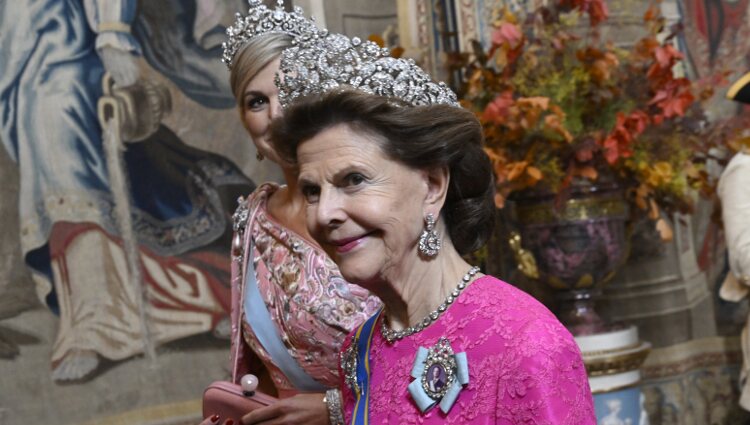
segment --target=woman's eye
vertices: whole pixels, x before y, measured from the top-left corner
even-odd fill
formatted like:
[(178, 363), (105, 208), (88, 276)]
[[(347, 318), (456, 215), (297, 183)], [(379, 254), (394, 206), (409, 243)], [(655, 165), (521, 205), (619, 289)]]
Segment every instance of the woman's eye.
[(260, 97), (253, 97), (249, 98), (246, 104), (246, 108), (250, 110), (254, 110), (255, 111), (261, 109), (264, 105), (268, 104), (268, 98), (266, 97), (262, 97), (258, 96)]
[(319, 198), (320, 189), (316, 186), (308, 185), (310, 186), (303, 186), (301, 189), (303, 196), (308, 203), (316, 203)]
[(346, 185), (351, 186), (356, 186), (365, 182), (365, 178), (362, 174), (358, 173), (350, 173), (345, 177), (345, 181)]

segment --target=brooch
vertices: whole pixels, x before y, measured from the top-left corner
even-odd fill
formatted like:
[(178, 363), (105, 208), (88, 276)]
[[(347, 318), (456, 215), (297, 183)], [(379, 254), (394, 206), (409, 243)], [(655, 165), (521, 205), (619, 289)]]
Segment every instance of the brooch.
[(244, 253), (244, 248), (243, 246), (244, 240), (243, 236), (246, 228), (249, 215), (248, 203), (246, 199), (241, 196), (237, 199), (238, 207), (232, 217), (233, 221), (233, 227), (234, 235), (232, 241), (232, 254), (233, 260), (240, 262), (242, 261)]
[(358, 342), (356, 337), (353, 337), (350, 345), (340, 355), (340, 360), (341, 366), (344, 376), (344, 382), (351, 389), (354, 394), (359, 394), (359, 386), (357, 381), (358, 353)]
[(465, 352), (454, 353), (449, 341), (445, 338), (440, 338), (434, 346), (428, 349), (419, 347), (410, 376), (416, 379), (410, 383), (408, 387), (409, 393), (423, 413), (429, 410), (439, 403), (440, 409), (447, 414), (457, 398), (464, 385), (469, 384), (468, 362)]

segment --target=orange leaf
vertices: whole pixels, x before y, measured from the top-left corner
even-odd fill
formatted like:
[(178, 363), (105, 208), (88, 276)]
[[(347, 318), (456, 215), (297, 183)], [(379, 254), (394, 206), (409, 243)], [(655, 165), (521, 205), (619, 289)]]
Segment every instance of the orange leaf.
[(655, 20), (655, 19), (659, 14), (659, 12), (655, 5), (652, 4), (645, 13), (644, 16), (644, 21), (649, 22)]
[(606, 61), (601, 59), (599, 60), (595, 60), (590, 68), (590, 74), (594, 81), (600, 83), (608, 80), (611, 75), (612, 65)]
[(505, 197), (503, 197), (500, 193), (496, 193), (494, 197), (494, 201), (496, 208), (501, 209), (504, 207), (505, 201)]
[(655, 227), (659, 234), (663, 242), (669, 242), (673, 240), (673, 232), (672, 228), (666, 220), (661, 217), (656, 223)]
[(373, 42), (376, 43), (380, 48), (385, 47), (385, 42), (381, 35), (377, 34), (371, 34), (368, 38), (368, 40)]
[(586, 166), (579, 169), (579, 175), (580, 175), (593, 181), (597, 179), (598, 175), (598, 173), (594, 167), (590, 166)]
[(565, 128), (561, 118), (559, 115), (547, 115), (544, 119), (545, 125), (548, 129), (562, 136), (568, 143), (572, 142), (574, 138), (570, 132)]
[(650, 199), (649, 202), (649, 211), (648, 215), (651, 220), (655, 220), (659, 218), (660, 216), (660, 210), (656, 202), (652, 199)]
[(690, 178), (696, 179), (700, 177), (700, 173), (699, 169), (695, 166), (695, 164), (691, 162), (687, 162), (686, 164), (685, 162), (685, 168), (686, 175)]
[(508, 172), (508, 180), (511, 181), (515, 180), (523, 174), (528, 164), (526, 161), (519, 161), (508, 164), (509, 171)]
[(648, 207), (644, 198), (637, 195), (636, 196), (635, 201), (638, 208), (642, 210), (644, 210)]
[(651, 191), (649, 187), (642, 183), (636, 190), (635, 197), (636, 204), (640, 210), (646, 210), (648, 207), (647, 202), (647, 198)]
[(588, 13), (591, 27), (594, 27), (607, 19), (609, 14), (607, 6), (604, 0), (561, 0), (561, 5), (574, 8), (582, 12)]
[(547, 110), (549, 106), (551, 100), (547, 97), (526, 97), (518, 99), (518, 105), (526, 105), (537, 108), (543, 110)]
[(531, 177), (533, 181), (532, 184), (534, 184), (539, 181), (543, 179), (543, 173), (537, 168), (532, 166), (528, 166), (526, 169), (526, 173)]

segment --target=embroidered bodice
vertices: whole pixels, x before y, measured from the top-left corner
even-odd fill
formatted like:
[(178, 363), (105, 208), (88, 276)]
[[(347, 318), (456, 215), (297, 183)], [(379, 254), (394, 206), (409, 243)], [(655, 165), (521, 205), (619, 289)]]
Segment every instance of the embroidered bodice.
[[(255, 268), (258, 287), (264, 301), (288, 351), (306, 373), (325, 386), (334, 387), (338, 384), (338, 352), (346, 335), (380, 308), (380, 301), (361, 287), (347, 283), (341, 276), (336, 266), (328, 256), (303, 238), (275, 221), (267, 212), (267, 200), (279, 187), (273, 184), (264, 184), (257, 189), (247, 202), (249, 222), (245, 225), (253, 240), (253, 250), (250, 254)], [(252, 313), (243, 311), (241, 319), (242, 336), (247, 345), (257, 354), (268, 369), (276, 387), (281, 392), (294, 391), (293, 387), (258, 341), (243, 315)]]
[[(438, 320), (422, 331), (390, 344), (380, 335), (381, 315), (375, 325), (369, 357), (370, 381), (369, 424), (550, 424), (591, 425), (596, 424), (592, 397), (580, 352), (571, 335), (546, 308), (530, 296), (514, 287), (489, 276), (484, 276), (468, 286)], [(469, 383), (462, 389), (448, 414), (444, 414), (436, 407), (422, 414), (406, 389), (414, 379), (410, 374), (419, 347), (429, 348), (435, 346), (441, 337), (447, 338), (456, 353), (465, 351), (469, 370)], [(347, 423), (351, 422), (356, 396), (341, 378)], [(353, 338), (350, 334), (342, 348), (345, 353)]]

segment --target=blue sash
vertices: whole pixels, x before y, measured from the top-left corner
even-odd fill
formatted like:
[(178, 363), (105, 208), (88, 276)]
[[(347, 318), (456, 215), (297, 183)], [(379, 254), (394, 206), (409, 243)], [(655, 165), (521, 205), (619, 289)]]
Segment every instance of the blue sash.
[[(252, 258), (247, 260), (246, 280), (244, 302), (245, 317), (247, 321), (259, 342), (270, 356), (274, 363), (282, 372), (296, 389), (305, 392), (323, 392), (329, 389), (315, 380), (303, 370), (299, 364), (290, 354), (283, 342), (274, 324), (270, 314), (258, 288)], [(252, 241), (248, 248), (252, 256)]]
[(383, 310), (382, 309), (365, 322), (357, 329), (354, 342), (357, 346), (357, 368), (356, 372), (357, 380), (357, 387), (355, 393), (356, 400), (353, 412), (352, 421), (352, 425), (367, 425), (369, 421), (369, 384), (370, 374), (369, 353), (376, 323)]

